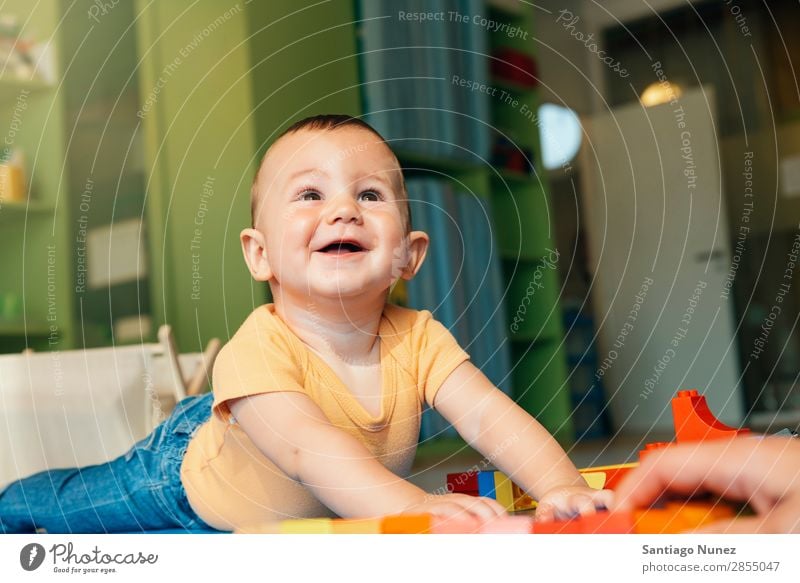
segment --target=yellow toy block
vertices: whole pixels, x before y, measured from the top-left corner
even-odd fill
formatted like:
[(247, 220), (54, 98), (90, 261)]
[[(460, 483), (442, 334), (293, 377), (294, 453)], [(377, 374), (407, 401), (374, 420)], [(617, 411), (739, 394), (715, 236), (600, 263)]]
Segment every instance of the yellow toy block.
[(316, 519), (285, 520), (280, 522), (279, 531), (280, 534), (329, 534), (333, 533), (332, 519), (328, 518), (320, 518)]
[(496, 500), (509, 512), (526, 510), (530, 510), (536, 508), (536, 501), (534, 500), (518, 486), (511, 481), (510, 478), (500, 471), (494, 471), (494, 488)]
[(599, 490), (603, 489), (606, 481), (606, 476), (605, 472), (581, 472), (581, 474), (584, 479), (589, 487), (595, 489)]
[(338, 519), (332, 521), (332, 532), (335, 534), (379, 534), (383, 531), (381, 529), (382, 519)]
[(494, 474), (495, 494), (497, 502), (501, 504), (507, 511), (513, 511), (514, 509), (513, 483), (506, 475), (499, 471), (495, 471)]

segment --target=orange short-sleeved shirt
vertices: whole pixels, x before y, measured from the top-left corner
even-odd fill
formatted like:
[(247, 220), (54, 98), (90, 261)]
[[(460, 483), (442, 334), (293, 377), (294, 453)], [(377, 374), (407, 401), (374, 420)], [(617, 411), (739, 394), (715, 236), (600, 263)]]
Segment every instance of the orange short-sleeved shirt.
[(219, 353), (212, 372), (214, 399), (212, 416), (192, 437), (182, 464), (181, 477), (191, 505), (206, 523), (221, 530), (231, 530), (269, 520), (330, 516), (331, 512), (304, 487), (287, 476), (259, 451), (233, 417), (227, 403), (238, 397), (269, 392), (291, 391), (306, 394), (318, 405), (331, 423), (359, 439), (385, 467), (401, 476), (407, 475), (413, 461), (420, 429), (420, 417), (424, 403), (431, 404), (438, 389), (449, 374), (469, 356), (458, 344), (448, 330), (427, 311), (418, 311), (386, 304), (379, 327), (382, 388), (381, 412), (378, 417), (371, 416), (351, 394), (327, 363), (306, 346), (277, 315), (273, 304), (266, 304), (256, 309)]

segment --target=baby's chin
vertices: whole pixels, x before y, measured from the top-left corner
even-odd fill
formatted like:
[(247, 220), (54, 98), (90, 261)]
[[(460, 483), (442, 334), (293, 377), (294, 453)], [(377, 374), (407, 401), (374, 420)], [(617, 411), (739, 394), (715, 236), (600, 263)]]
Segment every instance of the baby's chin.
[(342, 273), (331, 277), (319, 282), (311, 282), (307, 289), (311, 298), (331, 300), (352, 301), (370, 299), (384, 295), (388, 292), (390, 284), (383, 280), (379, 281), (357, 282), (352, 276)]

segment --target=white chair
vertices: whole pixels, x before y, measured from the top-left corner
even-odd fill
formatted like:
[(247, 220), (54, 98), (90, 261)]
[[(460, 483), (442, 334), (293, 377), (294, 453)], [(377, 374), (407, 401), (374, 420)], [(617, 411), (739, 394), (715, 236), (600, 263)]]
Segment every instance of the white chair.
[[(128, 450), (132, 444), (144, 437), (168, 415), (175, 403), (186, 396), (201, 392), (208, 380), (220, 343), (215, 338), (203, 353), (178, 354), (170, 329), (166, 325), (159, 330), (159, 343), (68, 351), (0, 355), (0, 488), (14, 480), (48, 468), (84, 466), (110, 460)], [(185, 376), (183, 370), (193, 370), (192, 376)]]

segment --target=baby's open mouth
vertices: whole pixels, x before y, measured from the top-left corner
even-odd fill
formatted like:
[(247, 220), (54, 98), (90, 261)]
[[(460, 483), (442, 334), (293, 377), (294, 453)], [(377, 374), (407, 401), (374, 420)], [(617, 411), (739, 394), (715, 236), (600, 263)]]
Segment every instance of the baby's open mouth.
[(365, 251), (365, 249), (355, 242), (342, 241), (332, 243), (318, 250), (317, 252), (333, 255), (341, 255)]

